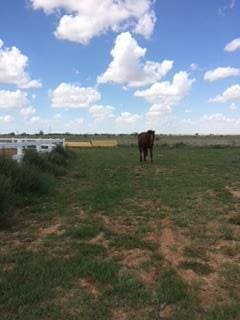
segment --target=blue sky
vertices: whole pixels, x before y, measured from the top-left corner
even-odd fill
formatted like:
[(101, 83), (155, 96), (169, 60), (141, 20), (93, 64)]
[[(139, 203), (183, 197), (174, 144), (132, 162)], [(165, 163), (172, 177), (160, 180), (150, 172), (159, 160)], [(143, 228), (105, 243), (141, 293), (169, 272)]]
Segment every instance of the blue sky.
[(183, 0), (20, 0), (13, 1), (2, 0), (0, 4), (0, 133), (15, 132), (35, 133), (40, 131), (66, 133), (129, 133), (152, 129), (158, 133), (175, 134), (210, 133), (219, 134), (240, 134), (240, 0), (217, 0), (205, 1)]

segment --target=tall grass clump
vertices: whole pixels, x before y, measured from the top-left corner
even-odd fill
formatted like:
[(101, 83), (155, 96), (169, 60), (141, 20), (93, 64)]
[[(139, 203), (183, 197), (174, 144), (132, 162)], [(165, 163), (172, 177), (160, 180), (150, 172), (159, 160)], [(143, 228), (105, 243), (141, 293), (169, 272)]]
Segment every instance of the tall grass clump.
[(14, 198), (14, 193), (13, 188), (11, 182), (11, 180), (5, 176), (1, 174), (0, 175), (0, 187), (1, 185), (0, 192), (0, 222), (4, 221), (10, 213), (12, 208), (13, 208)]
[(69, 159), (73, 157), (71, 152), (58, 145), (53, 149), (53, 151), (49, 153), (38, 153), (34, 150), (28, 149), (30, 150), (26, 150), (23, 159), (23, 163), (30, 165), (33, 165), (42, 171), (49, 173), (50, 173), (56, 176), (60, 176), (64, 174), (65, 172), (64, 168), (67, 164)]
[(21, 204), (37, 196), (48, 193), (54, 182), (54, 176), (64, 175), (65, 171), (65, 167), (70, 157), (72, 157), (71, 153), (65, 150), (61, 147), (57, 147), (50, 153), (38, 153), (34, 150), (26, 150), (22, 161), (19, 163), (12, 159), (4, 155), (0, 155), (0, 220), (8, 216), (14, 203)]

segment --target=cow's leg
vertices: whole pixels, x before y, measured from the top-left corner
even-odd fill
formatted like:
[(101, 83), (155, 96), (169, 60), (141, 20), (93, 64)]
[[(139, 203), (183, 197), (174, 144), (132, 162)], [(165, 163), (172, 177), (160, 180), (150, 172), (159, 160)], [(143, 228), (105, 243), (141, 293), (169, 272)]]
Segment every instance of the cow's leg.
[(139, 150), (140, 158), (140, 162), (142, 162), (142, 149), (139, 145)]
[(151, 146), (150, 151), (151, 162), (153, 162), (153, 148)]
[(146, 158), (148, 153), (148, 149), (145, 147), (143, 148), (144, 156), (144, 160), (146, 163)]

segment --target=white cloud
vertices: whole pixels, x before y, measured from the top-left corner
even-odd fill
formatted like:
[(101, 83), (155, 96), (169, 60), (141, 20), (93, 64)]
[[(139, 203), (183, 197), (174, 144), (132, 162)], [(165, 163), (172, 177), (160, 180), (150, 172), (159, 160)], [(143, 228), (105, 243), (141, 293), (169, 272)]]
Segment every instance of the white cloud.
[(153, 30), (156, 19), (153, 9), (154, 0), (148, 0), (93, 0), (84, 1), (80, 0), (30, 0), (30, 1), (34, 10), (42, 9), (47, 14), (57, 12), (58, 14), (67, 13), (61, 16), (58, 26), (54, 33), (57, 38), (81, 43), (82, 44), (87, 44), (94, 36), (98, 36), (107, 32), (110, 30), (116, 32), (117, 32), (129, 29), (147, 38), (150, 36)]
[(119, 125), (131, 125), (136, 123), (141, 117), (140, 115), (136, 114), (132, 114), (128, 112), (122, 112), (120, 116), (116, 118), (116, 123)]
[(25, 117), (27, 117), (36, 113), (36, 109), (30, 106), (29, 107), (25, 107), (20, 110), (20, 114), (24, 116)]
[[(219, 113), (215, 113), (213, 114), (206, 114), (201, 117), (198, 119), (186, 119), (180, 120), (180, 123), (174, 124), (178, 127), (187, 132), (191, 133), (198, 132), (202, 134), (211, 134), (209, 133), (218, 134), (236, 134), (239, 132), (240, 118), (232, 117), (228, 117), (223, 114)], [(183, 127), (186, 126), (185, 128)]]
[(225, 46), (224, 50), (228, 52), (233, 52), (239, 50), (240, 50), (240, 38), (237, 38), (235, 39), (230, 42)]
[(83, 132), (83, 128), (85, 127), (85, 122), (83, 118), (76, 118), (76, 119), (68, 121), (65, 125), (66, 130), (70, 131), (72, 133), (76, 133)]
[(92, 115), (94, 119), (100, 121), (111, 118), (114, 118), (113, 110), (114, 112), (115, 108), (111, 106), (95, 105), (91, 107), (90, 106), (89, 111)]
[(147, 101), (154, 104), (163, 104), (172, 106), (176, 104), (184, 98), (189, 92), (195, 79), (189, 79), (187, 72), (181, 71), (174, 75), (172, 83), (168, 81), (155, 83), (149, 88), (145, 90), (137, 90), (134, 95), (138, 97), (142, 97)]
[(50, 97), (52, 106), (58, 108), (87, 108), (101, 99), (101, 95), (98, 91), (91, 87), (80, 87), (76, 85), (66, 83), (62, 82), (56, 89), (51, 92), (50, 93)]
[(14, 119), (11, 115), (8, 115), (4, 116), (0, 116), (0, 123), (11, 123)]
[(240, 76), (240, 69), (229, 67), (219, 67), (215, 69), (207, 71), (204, 76), (204, 80), (206, 80), (212, 82), (217, 80), (226, 78), (234, 76)]
[(111, 52), (113, 59), (108, 68), (105, 72), (97, 78), (98, 83), (104, 83), (111, 82), (119, 84), (127, 85), (130, 87), (135, 87), (144, 86), (152, 83), (159, 80), (163, 77), (172, 69), (173, 61), (165, 60), (161, 63), (149, 61), (144, 62), (140, 60), (143, 59), (146, 53), (146, 48), (142, 48), (138, 45), (136, 41), (128, 31), (117, 36), (114, 47)]
[(191, 71), (195, 71), (200, 70), (200, 68), (198, 64), (196, 63), (191, 63), (189, 67), (189, 68)]
[(29, 121), (30, 123), (34, 124), (38, 124), (42, 122), (42, 118), (41, 120), (40, 116), (34, 116), (30, 118)]
[(234, 103), (231, 103), (229, 107), (229, 108), (231, 111), (235, 111), (238, 110), (238, 106)]
[(226, 89), (222, 94), (218, 95), (214, 98), (209, 99), (209, 102), (218, 103), (223, 103), (236, 101), (240, 101), (240, 85), (236, 84), (238, 85), (234, 85)]
[(62, 119), (62, 115), (59, 113), (56, 114), (52, 117), (56, 120)]
[(26, 71), (28, 64), (28, 57), (22, 54), (20, 50), (14, 46), (10, 48), (5, 47), (3, 42), (0, 38), (0, 83), (5, 84), (13, 84), (20, 88), (24, 89), (37, 88), (41, 87), (43, 85), (37, 80), (31, 80), (30, 76)]
[(24, 108), (28, 108), (30, 105), (30, 103), (27, 97), (27, 94), (18, 89), (19, 90), (14, 91), (2, 90), (0, 90), (0, 109), (8, 109), (17, 108), (19, 109)]
[(146, 114), (146, 125), (149, 127), (151, 127), (155, 125), (159, 120), (160, 119), (164, 117), (171, 112), (171, 108), (172, 109), (170, 105), (162, 104), (153, 104), (150, 108), (148, 112)]
[(189, 78), (187, 72), (182, 71), (174, 75), (172, 83), (168, 81), (155, 83), (149, 88), (145, 90), (139, 90), (135, 92), (135, 96), (144, 98), (148, 102), (153, 104), (150, 108), (146, 115), (146, 126), (150, 127), (154, 126), (159, 120), (164, 117), (171, 112), (173, 107), (177, 104), (186, 96), (187, 96), (192, 86), (192, 84), (195, 80)]
[(135, 28), (135, 33), (143, 35), (145, 38), (149, 38), (149, 37), (153, 32), (156, 19), (154, 12), (153, 11), (149, 13), (147, 13), (140, 18)]

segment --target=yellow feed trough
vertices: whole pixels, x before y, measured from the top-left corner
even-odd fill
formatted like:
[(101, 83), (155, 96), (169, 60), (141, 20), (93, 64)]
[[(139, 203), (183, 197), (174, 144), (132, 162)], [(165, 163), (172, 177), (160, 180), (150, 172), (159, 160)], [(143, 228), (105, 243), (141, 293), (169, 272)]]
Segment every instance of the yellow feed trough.
[(65, 144), (66, 147), (75, 148), (93, 147), (115, 147), (118, 145), (117, 140), (91, 140), (89, 141), (66, 141)]
[(79, 141), (74, 142), (66, 141), (65, 144), (65, 146), (72, 148), (76, 148), (87, 147), (92, 147), (90, 140), (89, 142), (77, 142)]
[(91, 140), (91, 143), (93, 147), (114, 147), (118, 145), (117, 140)]

